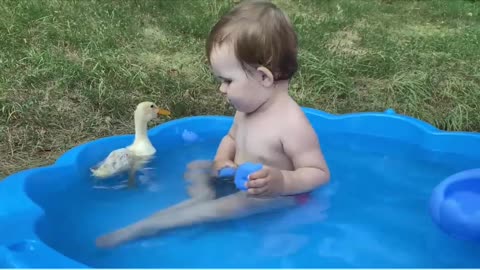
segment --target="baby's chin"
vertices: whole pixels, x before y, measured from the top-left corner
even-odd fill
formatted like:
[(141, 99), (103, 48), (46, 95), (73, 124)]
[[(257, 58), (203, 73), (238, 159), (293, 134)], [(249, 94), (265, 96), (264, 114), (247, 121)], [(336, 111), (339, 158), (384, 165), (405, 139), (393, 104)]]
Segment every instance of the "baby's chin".
[(233, 107), (235, 110), (240, 112), (247, 113), (247, 114), (252, 112), (256, 110), (256, 108), (251, 108), (251, 106), (244, 106), (247, 104), (237, 103), (233, 102), (231, 99), (227, 98), (226, 99), (229, 105)]

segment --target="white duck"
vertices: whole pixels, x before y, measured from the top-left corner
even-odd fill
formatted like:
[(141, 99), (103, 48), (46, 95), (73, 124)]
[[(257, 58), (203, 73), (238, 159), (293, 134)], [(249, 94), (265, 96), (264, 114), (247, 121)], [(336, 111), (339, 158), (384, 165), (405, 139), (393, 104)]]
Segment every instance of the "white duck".
[(128, 184), (130, 187), (134, 185), (135, 181), (134, 177), (137, 170), (141, 168), (152, 158), (156, 151), (149, 139), (147, 133), (147, 125), (149, 121), (154, 119), (159, 115), (170, 115), (169, 110), (160, 109), (152, 102), (143, 102), (138, 104), (134, 114), (135, 128), (135, 135), (134, 142), (130, 145), (124, 148), (116, 149), (109, 154), (105, 160), (95, 167), (90, 169), (94, 177), (102, 179), (127, 171), (129, 172)]

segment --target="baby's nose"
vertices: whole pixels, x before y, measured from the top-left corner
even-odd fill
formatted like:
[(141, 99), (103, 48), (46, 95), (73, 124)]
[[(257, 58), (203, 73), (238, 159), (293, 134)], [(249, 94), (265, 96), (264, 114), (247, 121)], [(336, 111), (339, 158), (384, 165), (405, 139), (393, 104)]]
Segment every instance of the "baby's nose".
[(223, 83), (221, 84), (219, 89), (221, 93), (226, 94), (227, 93), (226, 88), (227, 88), (225, 84), (226, 83)]

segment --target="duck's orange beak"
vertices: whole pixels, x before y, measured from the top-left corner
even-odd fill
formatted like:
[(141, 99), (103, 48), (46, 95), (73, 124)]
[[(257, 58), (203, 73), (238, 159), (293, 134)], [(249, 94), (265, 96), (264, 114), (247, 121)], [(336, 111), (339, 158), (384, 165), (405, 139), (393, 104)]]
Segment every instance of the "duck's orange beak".
[(158, 115), (170, 116), (171, 114), (171, 112), (167, 110), (163, 109), (159, 109), (158, 111)]

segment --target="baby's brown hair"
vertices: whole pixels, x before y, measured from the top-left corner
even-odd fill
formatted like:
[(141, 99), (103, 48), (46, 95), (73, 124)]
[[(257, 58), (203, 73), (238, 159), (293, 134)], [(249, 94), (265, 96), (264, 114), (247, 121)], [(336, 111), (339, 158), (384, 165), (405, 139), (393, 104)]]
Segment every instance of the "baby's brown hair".
[(208, 62), (213, 48), (220, 45), (224, 42), (228, 41), (232, 43), (236, 57), (246, 70), (246, 65), (254, 67), (263, 66), (269, 69), (273, 74), (275, 80), (289, 80), (297, 70), (298, 66), (297, 59), (297, 36), (287, 16), (275, 5), (269, 1), (259, 0), (246, 0), (239, 4), (226, 14), (215, 24), (210, 33), (206, 45)]

